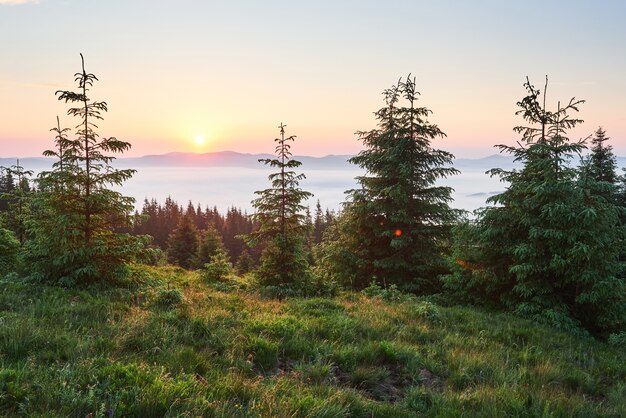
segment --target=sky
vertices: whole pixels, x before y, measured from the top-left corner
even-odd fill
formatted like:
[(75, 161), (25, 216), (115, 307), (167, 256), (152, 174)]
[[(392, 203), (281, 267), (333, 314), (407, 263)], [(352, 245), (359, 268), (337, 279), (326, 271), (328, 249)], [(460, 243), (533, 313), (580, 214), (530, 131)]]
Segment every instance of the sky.
[(376, 128), (373, 112), (383, 106), (382, 91), (410, 73), (416, 77), (421, 105), (433, 110), (430, 120), (448, 135), (432, 145), (452, 152), (458, 157), (479, 157), (496, 153), (495, 144), (514, 144), (520, 137), (511, 129), (523, 121), (515, 116), (516, 104), (525, 94), (523, 84), (527, 76), (541, 91), (548, 75), (548, 108), (574, 97), (587, 100), (578, 115), (586, 122), (570, 134), (575, 139), (586, 137), (602, 125), (618, 155), (626, 155), (626, 2), (619, 0), (429, 0), (244, 1), (180, 0), (0, 0), (0, 157), (38, 156), (53, 145), (53, 128), (59, 115), (63, 127), (73, 127), (79, 122), (66, 114), (68, 106), (56, 99), (55, 90), (75, 90), (74, 74), (80, 70), (80, 52), (85, 56), (86, 70), (99, 78), (91, 92), (91, 99), (108, 102), (109, 111), (99, 125), (98, 134), (131, 142), (132, 148), (125, 157), (181, 151), (190, 152), (233, 151), (254, 153), (273, 152), (280, 122), (287, 124), (287, 134), (298, 136), (292, 150), (297, 155), (355, 154), (363, 147), (354, 132)]

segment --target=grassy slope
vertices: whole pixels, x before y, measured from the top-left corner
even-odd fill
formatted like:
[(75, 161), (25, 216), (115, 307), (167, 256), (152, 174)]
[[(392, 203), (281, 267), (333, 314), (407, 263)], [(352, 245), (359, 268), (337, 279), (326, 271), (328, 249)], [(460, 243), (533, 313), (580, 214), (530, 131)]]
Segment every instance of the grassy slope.
[[(57, 416), (232, 416), (382, 416), (551, 416), (626, 416), (626, 353), (592, 340), (580, 339), (509, 316), (465, 308), (442, 308), (423, 302), (392, 303), (347, 292), (334, 299), (265, 300), (255, 293), (220, 284), (211, 286), (201, 282), (195, 274), (169, 268), (134, 268), (135, 290), (67, 290), (6, 280), (0, 283), (0, 415)], [(177, 292), (167, 291), (168, 285), (185, 293), (182, 303), (176, 303)]]

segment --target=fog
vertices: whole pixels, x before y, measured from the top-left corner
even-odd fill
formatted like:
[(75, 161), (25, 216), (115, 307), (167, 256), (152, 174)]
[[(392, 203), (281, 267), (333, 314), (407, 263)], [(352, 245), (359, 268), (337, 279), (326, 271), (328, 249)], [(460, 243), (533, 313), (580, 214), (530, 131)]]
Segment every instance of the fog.
[[(240, 207), (248, 212), (252, 211), (251, 200), (255, 198), (255, 191), (262, 190), (271, 186), (267, 176), (272, 171), (262, 168), (256, 169), (232, 167), (140, 167), (134, 177), (118, 189), (126, 195), (134, 197), (137, 201), (137, 208), (141, 207), (145, 198), (154, 198), (161, 203), (169, 196), (179, 203), (185, 205), (190, 201), (195, 205), (199, 202), (203, 208), (216, 206), (221, 212), (232, 206)], [(356, 177), (363, 173), (359, 170), (311, 170), (306, 172), (306, 178), (300, 182), (302, 189), (312, 192), (315, 196), (306, 203), (313, 209), (318, 198), (323, 208), (338, 210), (345, 199), (345, 191), (357, 187)], [(504, 189), (504, 185), (497, 179), (487, 176), (484, 168), (464, 168), (461, 174), (441, 181), (441, 185), (449, 186), (454, 189), (452, 207), (471, 211), (485, 205), (485, 201), (488, 196)]]

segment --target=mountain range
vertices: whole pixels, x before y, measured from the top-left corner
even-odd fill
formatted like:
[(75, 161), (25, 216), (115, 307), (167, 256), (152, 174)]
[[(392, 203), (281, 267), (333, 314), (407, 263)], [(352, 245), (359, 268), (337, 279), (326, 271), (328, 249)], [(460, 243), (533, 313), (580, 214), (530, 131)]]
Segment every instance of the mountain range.
[[(148, 167), (230, 167), (253, 168), (263, 168), (263, 164), (259, 162), (259, 159), (275, 158), (270, 154), (253, 154), (228, 151), (221, 152), (197, 153), (174, 152), (156, 155), (148, 155), (140, 157), (125, 157), (117, 158), (114, 162), (114, 166), (135, 168)], [(328, 155), (323, 157), (303, 156), (294, 156), (293, 158), (301, 162), (303, 170), (352, 170), (359, 169), (348, 162), (350, 155)], [(499, 155), (493, 155), (475, 159), (459, 158), (454, 160), (454, 166), (459, 169), (485, 168), (487, 169), (495, 167), (506, 168), (511, 168), (516, 165), (512, 157)], [(54, 161), (53, 158), (37, 157), (20, 158), (20, 164), (26, 169), (31, 169), (37, 171), (49, 169)], [(16, 158), (6, 158), (0, 158), (0, 166), (8, 167), (16, 164)], [(622, 163), (626, 164), (626, 157)]]

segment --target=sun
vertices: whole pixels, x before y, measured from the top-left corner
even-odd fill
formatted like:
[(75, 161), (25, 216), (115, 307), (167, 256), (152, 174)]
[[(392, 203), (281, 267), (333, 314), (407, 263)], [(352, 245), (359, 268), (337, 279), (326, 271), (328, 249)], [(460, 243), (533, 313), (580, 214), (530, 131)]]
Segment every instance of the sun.
[(206, 140), (206, 138), (202, 135), (196, 135), (194, 139), (196, 145), (201, 146), (205, 144)]

